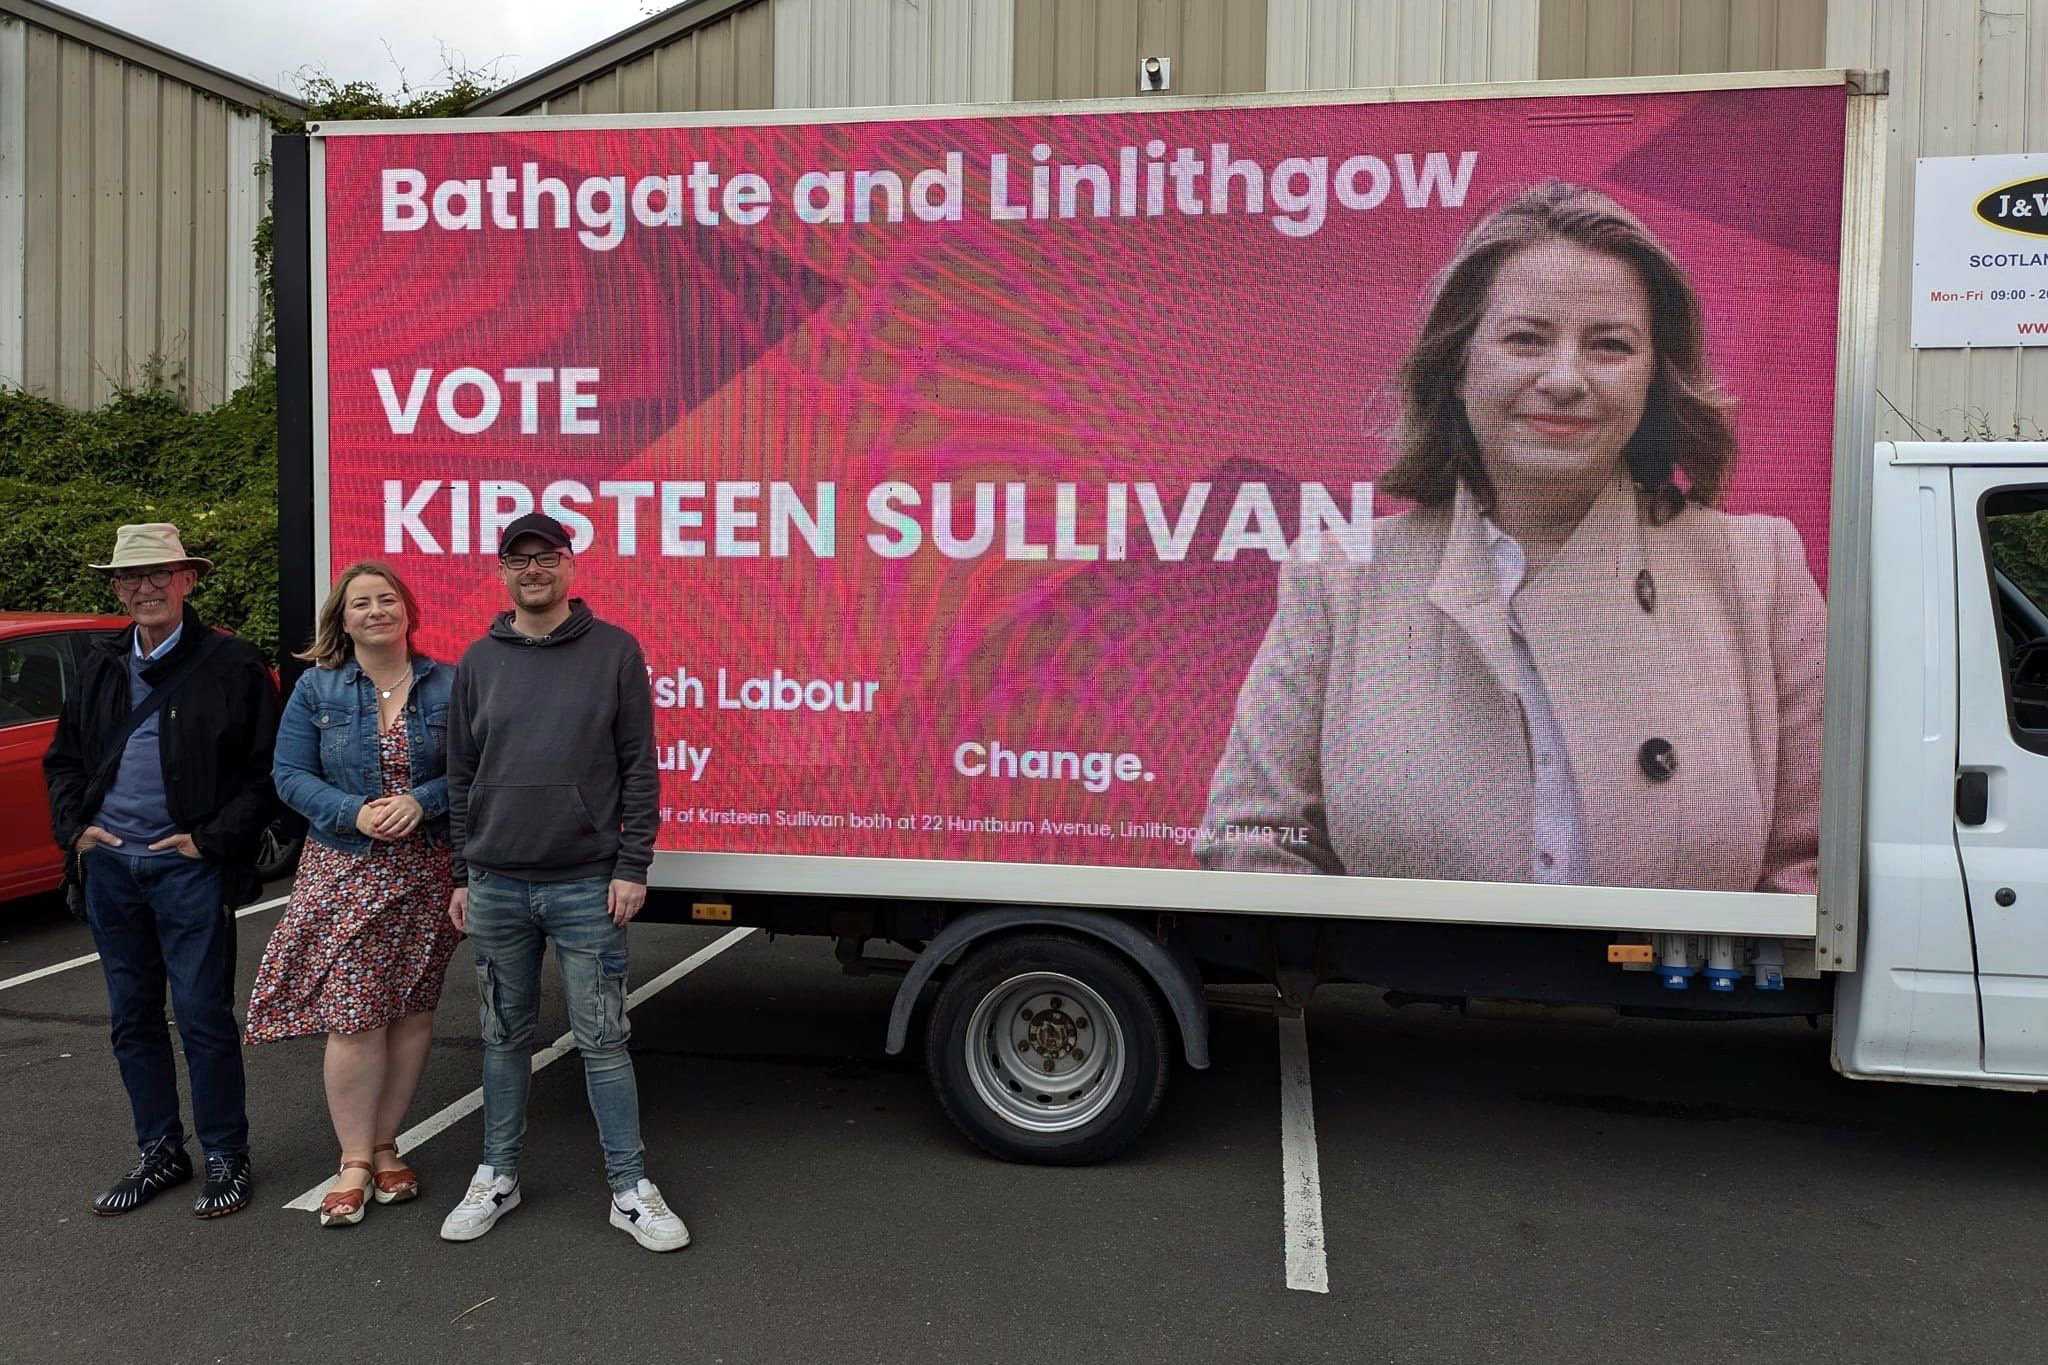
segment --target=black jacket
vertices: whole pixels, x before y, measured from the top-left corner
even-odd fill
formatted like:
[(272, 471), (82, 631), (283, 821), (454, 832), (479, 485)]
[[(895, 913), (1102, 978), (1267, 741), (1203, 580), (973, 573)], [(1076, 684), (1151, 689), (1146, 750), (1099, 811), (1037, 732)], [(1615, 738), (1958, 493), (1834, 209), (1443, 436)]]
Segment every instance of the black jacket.
[[(171, 818), (207, 858), (223, 865), (232, 904), (255, 894), (254, 868), (262, 832), (276, 812), (270, 769), (280, 707), (275, 683), (260, 652), (244, 640), (224, 639), (157, 714), (163, 778)], [(77, 686), (66, 698), (44, 764), (55, 842), (68, 853), (111, 787), (114, 771), (105, 770), (109, 746), (131, 710), (129, 660), (134, 648), (135, 626), (87, 651)], [(187, 604), (178, 647), (144, 669), (143, 678), (154, 686), (205, 639), (207, 629)], [(75, 881), (75, 855), (69, 865)]]

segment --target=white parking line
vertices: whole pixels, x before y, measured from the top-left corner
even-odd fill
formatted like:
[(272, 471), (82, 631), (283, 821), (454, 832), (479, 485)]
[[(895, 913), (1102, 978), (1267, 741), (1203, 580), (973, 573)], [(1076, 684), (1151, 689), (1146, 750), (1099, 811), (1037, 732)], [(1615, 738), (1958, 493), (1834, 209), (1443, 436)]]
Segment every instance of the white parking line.
[(1277, 1020), (1280, 1059), (1284, 1230), (1286, 1287), (1320, 1294), (1329, 1292), (1319, 1168), (1305, 1021), (1300, 1014), (1282, 1014)]
[[(629, 993), (625, 1004), (628, 1011), (693, 971), (753, 933), (754, 927), (733, 929)], [(401, 1151), (408, 1153), (482, 1107), (482, 1089), (474, 1089), (397, 1137)], [(574, 1050), (573, 1034), (565, 1033), (531, 1057), (531, 1069), (534, 1074)], [(284, 1206), (290, 1210), (316, 1211), (333, 1181), (331, 1175)]]
[[(99, 954), (93, 953), (58, 963), (0, 981), (0, 990), (6, 990), (75, 968), (99, 961)], [(283, 896), (242, 908), (235, 913), (238, 919), (280, 907), (286, 903), (289, 897)]]

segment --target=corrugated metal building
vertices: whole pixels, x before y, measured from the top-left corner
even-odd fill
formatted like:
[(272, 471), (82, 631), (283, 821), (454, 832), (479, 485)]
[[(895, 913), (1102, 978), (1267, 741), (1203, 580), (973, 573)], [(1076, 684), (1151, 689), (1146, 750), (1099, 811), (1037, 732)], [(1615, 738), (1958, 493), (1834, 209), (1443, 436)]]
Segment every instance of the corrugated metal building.
[(2048, 424), (2048, 348), (1911, 352), (1908, 340), (1914, 158), (2048, 150), (2048, 0), (1600, 0), (686, 0), (678, 6), (479, 101), (472, 114), (591, 113), (854, 106), (1134, 96), (1143, 57), (1170, 58), (1173, 94), (1832, 67), (1890, 70), (1891, 88), (1879, 370), (1881, 436), (1911, 436), (1915, 427), (1960, 430), (1967, 410), (1999, 429), (2018, 419)]
[(253, 239), (268, 202), (269, 125), (262, 110), (304, 114), (295, 100), (39, 0), (0, 0), (0, 382), (77, 407), (96, 406), (120, 388), (156, 375), (198, 407), (220, 402), (246, 379), (257, 340), (259, 297)]

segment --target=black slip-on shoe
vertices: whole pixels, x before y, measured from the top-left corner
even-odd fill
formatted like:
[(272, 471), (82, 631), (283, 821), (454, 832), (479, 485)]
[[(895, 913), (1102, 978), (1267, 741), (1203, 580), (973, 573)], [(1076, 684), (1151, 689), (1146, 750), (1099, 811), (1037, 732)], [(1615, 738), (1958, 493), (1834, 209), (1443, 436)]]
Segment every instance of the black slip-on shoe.
[(190, 1179), (194, 1173), (191, 1161), (182, 1144), (165, 1137), (143, 1148), (134, 1169), (92, 1200), (92, 1210), (100, 1216), (117, 1216), (134, 1210), (164, 1190)]
[(206, 1176), (202, 1192), (195, 1200), (193, 1208), (195, 1215), (202, 1218), (216, 1218), (235, 1213), (247, 1204), (251, 1193), (252, 1177), (250, 1158), (246, 1152), (232, 1153), (208, 1153), (205, 1157)]

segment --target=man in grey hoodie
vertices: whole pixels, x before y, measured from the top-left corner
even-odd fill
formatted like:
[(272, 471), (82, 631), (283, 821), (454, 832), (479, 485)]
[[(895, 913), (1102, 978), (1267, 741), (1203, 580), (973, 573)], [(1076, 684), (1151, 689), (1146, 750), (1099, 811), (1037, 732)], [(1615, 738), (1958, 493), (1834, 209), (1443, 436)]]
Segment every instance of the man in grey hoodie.
[(518, 1164), (526, 1119), (542, 956), (552, 940), (612, 1192), (609, 1220), (651, 1251), (672, 1251), (687, 1245), (690, 1235), (645, 1173), (626, 1009), (627, 923), (642, 909), (658, 821), (658, 783), (650, 687), (641, 649), (629, 632), (598, 620), (581, 599), (569, 597), (576, 570), (570, 535), (552, 517), (529, 513), (508, 525), (500, 541), (500, 574), (513, 604), (460, 659), (448, 721), (448, 781), (454, 881), (449, 918), (471, 938), (476, 961), (483, 1042), (484, 1162), (440, 1231), (446, 1241), (478, 1239), (520, 1201)]

